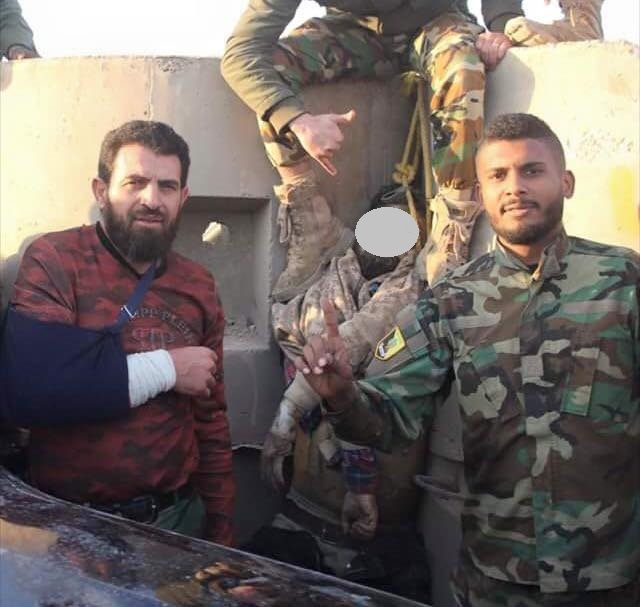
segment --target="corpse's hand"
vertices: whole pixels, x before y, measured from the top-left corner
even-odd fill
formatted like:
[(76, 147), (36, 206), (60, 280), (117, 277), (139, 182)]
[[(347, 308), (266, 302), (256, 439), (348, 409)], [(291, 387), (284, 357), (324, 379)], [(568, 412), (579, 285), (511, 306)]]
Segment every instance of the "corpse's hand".
[(513, 46), (512, 42), (505, 34), (498, 32), (484, 32), (478, 36), (476, 43), (476, 48), (481, 59), (489, 71), (495, 69), (500, 62), (504, 57), (509, 48)]
[(260, 470), (263, 481), (275, 491), (280, 492), (284, 490), (285, 486), (283, 467), (285, 457), (291, 454), (293, 450), (294, 441), (269, 431), (266, 436), (263, 444), (260, 461)]
[(296, 358), (294, 362), (297, 369), (302, 372), (309, 385), (320, 397), (324, 399), (330, 411), (335, 411), (339, 410), (352, 401), (355, 395), (355, 389), (353, 383), (353, 373), (345, 343), (339, 333), (338, 328), (337, 312), (331, 301), (324, 298), (321, 302), (326, 330), (325, 336), (314, 335), (309, 338), (303, 349), (303, 355)]
[(342, 114), (321, 114), (315, 115), (307, 113), (300, 115), (289, 123), (289, 128), (298, 139), (300, 143), (310, 156), (316, 160), (332, 177), (338, 173), (332, 161), (334, 153), (339, 150), (344, 138), (340, 127), (352, 123), (356, 116), (354, 109)]
[(176, 383), (174, 387), (176, 392), (195, 397), (206, 398), (210, 397), (216, 384), (217, 356), (215, 352), (208, 347), (198, 346), (188, 346), (169, 350), (176, 372)]
[(378, 519), (378, 509), (375, 495), (371, 494), (361, 494), (353, 493), (349, 491), (345, 495), (342, 508), (342, 525), (344, 533), (360, 540), (369, 540), (373, 538), (376, 531)]

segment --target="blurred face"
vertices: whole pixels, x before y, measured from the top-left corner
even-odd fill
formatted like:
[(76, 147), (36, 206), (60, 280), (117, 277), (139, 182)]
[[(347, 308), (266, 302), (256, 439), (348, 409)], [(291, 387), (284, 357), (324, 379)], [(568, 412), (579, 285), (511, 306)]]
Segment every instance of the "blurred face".
[(133, 264), (153, 261), (167, 253), (176, 235), (181, 208), (188, 195), (188, 188), (180, 186), (181, 166), (177, 156), (158, 155), (139, 144), (129, 144), (120, 148), (114, 160), (113, 169), (109, 185), (97, 177), (93, 182), (94, 194), (102, 212), (105, 231), (119, 251)]
[(556, 236), (561, 226), (564, 199), (573, 195), (574, 181), (573, 175), (564, 169), (556, 152), (547, 141), (534, 139), (500, 140), (488, 142), (481, 147), (476, 158), (477, 177), (479, 186), (478, 195), (494, 229), (504, 246), (511, 247), (525, 257), (529, 249), (540, 250)]

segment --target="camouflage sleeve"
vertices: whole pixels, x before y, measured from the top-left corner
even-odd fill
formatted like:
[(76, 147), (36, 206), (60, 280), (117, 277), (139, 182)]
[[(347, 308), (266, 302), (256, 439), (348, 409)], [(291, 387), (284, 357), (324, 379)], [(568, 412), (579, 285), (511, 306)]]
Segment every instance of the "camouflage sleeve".
[(0, 56), (7, 56), (8, 49), (12, 46), (17, 45), (23, 46), (35, 51), (35, 49), (32, 31), (22, 15), (20, 6), (16, 0), (0, 0)]
[(233, 532), (232, 523), (235, 489), (232, 473), (232, 458), (230, 432), (226, 411), (223, 365), (223, 338), (225, 322), (223, 309), (217, 294), (214, 283), (210, 299), (213, 304), (209, 306), (210, 311), (208, 327), (202, 345), (211, 347), (217, 355), (217, 381), (214, 393), (208, 401), (194, 400), (193, 405), (199, 451), (199, 464), (194, 476), (196, 488), (204, 503), (207, 516), (205, 535), (207, 539), (226, 545), (233, 544)]
[(222, 75), (239, 97), (262, 119), (268, 118), (278, 132), (294, 118), (305, 111), (302, 101), (283, 81), (273, 66), (272, 55), (279, 37), (296, 13), (300, 0), (250, 0), (248, 7), (240, 18), (226, 45), (221, 62)]
[[(451, 373), (452, 355), (451, 341), (446, 334), (446, 323), (441, 322), (437, 300), (428, 288), (414, 306), (409, 306), (397, 315), (397, 325), (376, 345), (375, 358), (368, 371), (366, 378), (357, 382), (359, 390), (358, 399), (345, 414), (334, 417), (333, 423), (338, 435), (353, 442), (371, 444), (384, 451), (389, 451), (395, 440), (415, 440), (430, 428), (435, 412), (435, 402), (432, 397), (446, 385)], [(378, 419), (378, 425), (372, 419), (372, 413)], [(363, 425), (371, 429), (364, 432)]]
[(522, 8), (522, 0), (482, 0), (481, 6), (482, 8), (482, 15), (485, 23), (488, 30), (495, 32), (503, 32), (507, 21), (515, 17), (524, 16), (524, 12)]
[(28, 247), (22, 259), (14, 286), (13, 296), (10, 303), (19, 311), (38, 320), (68, 324), (75, 324), (76, 315), (75, 306), (75, 297), (71, 281), (58, 252), (52, 244), (44, 238), (39, 238)]

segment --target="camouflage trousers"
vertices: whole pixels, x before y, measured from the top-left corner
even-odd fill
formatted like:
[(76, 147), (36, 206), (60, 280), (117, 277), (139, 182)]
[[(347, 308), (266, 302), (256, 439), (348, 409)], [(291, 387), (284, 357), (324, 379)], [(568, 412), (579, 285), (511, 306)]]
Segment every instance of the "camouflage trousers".
[[(471, 190), (475, 180), (473, 158), (479, 139), (482, 134), (485, 78), (484, 67), (475, 50), (475, 39), (483, 30), (467, 13), (451, 12), (432, 20), (415, 35), (381, 36), (347, 19), (334, 16), (311, 19), (279, 41), (272, 60), (281, 78), (296, 92), (303, 86), (351, 78), (357, 79), (384, 78), (408, 70), (415, 70), (428, 79), (430, 91), (429, 111), (432, 128), (434, 178), (439, 189)], [(268, 121), (259, 119), (259, 128), (269, 159), (275, 167), (294, 165), (308, 156), (291, 132), (278, 134)]]
[(505, 582), (486, 576), (463, 556), (457, 571), (453, 578), (453, 591), (458, 607), (638, 607), (640, 603), (640, 579), (620, 587), (612, 589), (577, 592), (544, 593), (536, 586)]

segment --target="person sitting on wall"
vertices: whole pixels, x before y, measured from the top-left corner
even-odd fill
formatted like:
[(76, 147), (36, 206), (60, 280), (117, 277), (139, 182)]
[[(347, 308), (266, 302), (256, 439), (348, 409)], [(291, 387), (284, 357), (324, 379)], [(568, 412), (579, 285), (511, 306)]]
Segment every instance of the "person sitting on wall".
[[(302, 86), (352, 78), (380, 78), (411, 68), (426, 80), (430, 91), (428, 112), (433, 133), (433, 172), (439, 193), (430, 204), (435, 217), (426, 262), (429, 283), (450, 268), (467, 261), (471, 232), (482, 206), (472, 198), (475, 181), (473, 155), (483, 130), (485, 65), (493, 69), (511, 44), (533, 44), (525, 30), (533, 28), (533, 22), (524, 21), (520, 0), (482, 0), (482, 12), (489, 31), (485, 33), (468, 11), (466, 0), (321, 0), (319, 4), (327, 7), (327, 16), (309, 20), (282, 39), (278, 39), (295, 14), (301, 0), (251, 0), (226, 44), (221, 64), (222, 75), (241, 99), (257, 114), (260, 132), (268, 157), (277, 170), (283, 183), (274, 189), (281, 203), (279, 218), (282, 241), (288, 243), (287, 266), (274, 285), (272, 297), (282, 303), (303, 292), (319, 278), (323, 267), (332, 257), (342, 255), (351, 244), (354, 234), (335, 217), (317, 182), (313, 160), (332, 176), (338, 173), (333, 159), (345, 139), (342, 130), (355, 119), (355, 112), (315, 114), (309, 112), (299, 95)], [(602, 0), (564, 0), (567, 22), (582, 24), (572, 28), (538, 24), (538, 30), (547, 28), (547, 42), (601, 36), (598, 8)]]
[(34, 44), (33, 33), (23, 16), (19, 3), (15, 0), (0, 0), (0, 56), (5, 57), (10, 60), (18, 60), (30, 58), (37, 58), (39, 55)]
[(498, 237), (498, 248), (449, 273), (420, 296), (412, 319), (395, 327), (375, 349), (386, 362), (386, 372), (354, 383), (348, 350), (339, 332), (336, 311), (330, 301), (323, 305), (327, 336), (310, 336), (295, 365), (329, 410), (336, 434), (353, 442), (388, 449), (399, 440), (416, 439), (426, 434), (435, 413), (430, 395), (439, 390), (453, 371), (457, 405), (460, 411), (467, 492), (462, 517), (463, 536), (459, 567), (452, 583), (459, 606), (468, 607), (508, 605), (562, 605), (636, 607), (640, 602), (640, 431), (640, 256), (634, 251), (567, 236), (562, 223), (564, 199), (573, 196), (574, 175), (566, 169), (562, 144), (546, 123), (529, 113), (500, 115), (487, 129), (476, 158), (479, 198)]
[[(103, 218), (99, 223), (40, 236), (25, 251), (13, 289), (1, 355), (0, 405), (11, 423), (30, 426), (28, 477), (34, 486), (57, 497), (189, 535), (200, 536), (224, 544), (232, 543), (232, 516), (234, 492), (230, 438), (223, 384), (223, 339), (225, 320), (215, 281), (205, 268), (171, 250), (188, 193), (187, 180), (190, 161), (188, 144), (169, 126), (160, 122), (132, 120), (109, 132), (102, 143), (93, 192)], [(82, 347), (67, 361), (72, 339), (82, 340), (98, 334), (97, 347)], [(110, 345), (114, 334), (123, 355)], [(34, 352), (39, 339), (42, 351)]]

